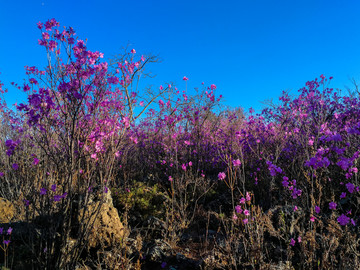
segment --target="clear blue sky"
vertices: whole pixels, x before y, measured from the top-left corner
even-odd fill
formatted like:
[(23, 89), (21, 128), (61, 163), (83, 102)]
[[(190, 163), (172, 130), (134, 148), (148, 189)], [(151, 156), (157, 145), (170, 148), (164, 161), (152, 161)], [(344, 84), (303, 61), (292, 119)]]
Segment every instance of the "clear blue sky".
[(166, 0), (162, 1), (146, 0), (129, 1), (59, 0), (0, 0), (0, 79), (9, 89), (8, 102), (13, 103), (24, 98), (10, 84), (11, 80), (20, 83), (25, 76), (23, 66), (28, 65), (44, 66), (46, 56), (43, 48), (36, 43), (41, 34), (36, 26), (36, 22), (54, 18), (64, 26), (72, 26), (81, 39), (88, 38), (88, 48), (103, 52), (107, 58), (119, 52), (130, 42), (138, 53), (148, 53), (157, 54), (163, 59), (162, 63), (153, 65), (152, 70), (158, 77), (152, 82), (157, 87), (165, 81), (173, 81), (184, 87), (183, 76), (189, 77), (188, 89), (201, 86), (201, 82), (218, 85), (218, 93), (225, 95), (225, 104), (231, 106), (252, 107), (258, 110), (263, 106), (260, 102), (272, 98), (277, 99), (283, 90), (289, 90), (295, 94), (300, 87), (321, 74), (335, 77), (331, 85), (335, 88), (351, 87), (350, 77), (360, 82), (360, 1), (354, 0), (343, 1), (289, 0), (248, 0), (184, 1)]

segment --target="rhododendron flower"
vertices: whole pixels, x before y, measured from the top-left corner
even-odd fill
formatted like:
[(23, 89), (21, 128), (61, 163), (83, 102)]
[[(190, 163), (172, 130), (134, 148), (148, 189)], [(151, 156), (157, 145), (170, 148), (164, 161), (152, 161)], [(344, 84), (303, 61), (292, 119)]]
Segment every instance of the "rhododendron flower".
[(353, 226), (357, 225), (356, 224), (354, 220), (355, 219), (352, 219), (350, 220)]
[(12, 241), (8, 240), (4, 240), (3, 243), (5, 246), (10, 245), (8, 244)]
[(39, 163), (39, 159), (35, 158), (33, 160), (33, 165), (37, 165)]
[(330, 202), (329, 205), (329, 209), (334, 210), (336, 210), (337, 204), (334, 202)]
[(293, 246), (295, 245), (296, 241), (292, 238), (291, 237), (290, 245)]
[(187, 168), (188, 167), (184, 164), (182, 164), (182, 168), (185, 172)]
[(242, 213), (242, 209), (240, 205), (236, 205), (235, 208), (236, 213), (241, 214)]
[(224, 180), (226, 178), (226, 174), (224, 172), (220, 172), (218, 175), (218, 179), (220, 180)]
[(355, 190), (355, 186), (351, 183), (348, 183), (345, 185), (349, 192), (350, 193), (352, 194), (354, 191)]
[(349, 223), (350, 219), (350, 218), (343, 214), (342, 215), (338, 217), (337, 221), (338, 221), (340, 225), (344, 226)]
[(234, 160), (231, 162), (233, 162), (233, 166), (235, 166), (236, 167), (241, 165), (241, 163), (239, 159)]

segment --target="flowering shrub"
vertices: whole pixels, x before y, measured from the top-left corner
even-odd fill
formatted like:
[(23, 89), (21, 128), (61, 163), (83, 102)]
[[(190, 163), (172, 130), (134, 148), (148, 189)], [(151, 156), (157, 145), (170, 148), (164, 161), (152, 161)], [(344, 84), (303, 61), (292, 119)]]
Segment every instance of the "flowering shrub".
[[(62, 29), (55, 19), (37, 25), (42, 35), (38, 42), (48, 54), (48, 65), (42, 69), (30, 66), (25, 69), (27, 78), (23, 84), (12, 84), (27, 94), (27, 101), (16, 106), (16, 111), (9, 109), (4, 99), (0, 99), (1, 124), (0, 195), (12, 202), (21, 202), (23, 209), (22, 220), (29, 223), (29, 233), (21, 239), (31, 246), (32, 264), (44, 268), (75, 268), (80, 260), (90, 260), (84, 248), (88, 242), (93, 223), (91, 218), (79, 220), (75, 218), (81, 211), (82, 216), (98, 216), (101, 207), (92, 212), (89, 206), (96, 197), (103, 204), (112, 189), (115, 204), (125, 220), (149, 242), (148, 232), (141, 229), (155, 216), (167, 231), (160, 234), (172, 248), (183, 248), (191, 234), (198, 233), (200, 240), (196, 244), (207, 250), (212, 247), (226, 253), (221, 260), (226, 266), (211, 262), (215, 268), (264, 267), (274, 262), (274, 258), (281, 258), (297, 267), (332, 269), (360, 266), (356, 255), (360, 247), (357, 242), (359, 221), (358, 204), (360, 190), (358, 176), (360, 121), (360, 101), (358, 95), (341, 96), (329, 86), (331, 79), (324, 76), (309, 82), (293, 98), (285, 92), (279, 99), (279, 104), (271, 104), (257, 115), (251, 110), (247, 115), (240, 109), (221, 110), (222, 95), (217, 96), (215, 83), (196, 90), (194, 95), (187, 94), (189, 77), (183, 76), (184, 90), (172, 83), (146, 91), (137, 88), (138, 80), (146, 74), (145, 69), (149, 63), (156, 61), (155, 57), (138, 55), (134, 48), (106, 63), (103, 53), (88, 50), (86, 42), (78, 38), (71, 27)], [(10, 237), (3, 240), (2, 248), (6, 255)], [(170, 260), (159, 263), (158, 267), (168, 267)], [(343, 250), (341, 245), (349, 245), (353, 251)], [(218, 233), (208, 240), (209, 231)], [(129, 220), (128, 215), (141, 215)], [(6, 92), (0, 83), (1, 94)], [(220, 238), (226, 242), (221, 247)], [(68, 244), (70, 238), (76, 242)]]

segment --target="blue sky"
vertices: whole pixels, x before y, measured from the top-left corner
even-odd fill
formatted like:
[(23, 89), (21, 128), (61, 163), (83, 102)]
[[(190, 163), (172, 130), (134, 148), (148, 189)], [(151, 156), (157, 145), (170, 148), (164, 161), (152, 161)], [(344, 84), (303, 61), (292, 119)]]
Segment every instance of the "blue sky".
[(25, 78), (24, 65), (43, 67), (46, 63), (46, 55), (43, 48), (36, 43), (41, 34), (36, 26), (36, 22), (55, 18), (63, 26), (72, 26), (80, 38), (88, 40), (88, 49), (102, 51), (106, 58), (121, 52), (121, 48), (129, 44), (139, 53), (159, 55), (163, 62), (152, 65), (151, 70), (157, 76), (151, 83), (156, 87), (165, 82), (174, 81), (180, 87), (184, 87), (183, 76), (189, 77), (188, 89), (201, 86), (201, 82), (218, 85), (218, 93), (225, 97), (225, 106), (262, 109), (261, 101), (278, 98), (283, 90), (290, 90), (294, 95), (307, 81), (323, 75), (334, 77), (331, 87), (338, 88), (351, 87), (351, 77), (360, 82), (360, 21), (358, 15), (360, 11), (360, 1), (270, 0), (175, 1), (171, 0), (161, 1), (140, 0), (136, 1), (84, 0), (79, 1), (57, 0), (0, 0), (0, 80), (9, 88), (9, 93), (6, 97), (10, 104), (23, 100), (24, 96), (10, 85), (11, 80), (20, 83)]

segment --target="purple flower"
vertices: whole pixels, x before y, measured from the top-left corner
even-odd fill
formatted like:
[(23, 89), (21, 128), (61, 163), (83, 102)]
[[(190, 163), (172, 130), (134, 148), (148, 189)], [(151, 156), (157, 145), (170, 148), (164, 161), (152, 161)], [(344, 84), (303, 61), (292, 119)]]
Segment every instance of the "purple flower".
[(41, 188), (40, 191), (40, 195), (45, 195), (47, 192), (46, 188)]
[(345, 193), (347, 192), (342, 192), (340, 196), (341, 199), (345, 198), (347, 194)]
[(8, 244), (12, 241), (8, 240), (4, 240), (3, 243), (5, 245), (10, 245)]
[(353, 193), (355, 189), (355, 187), (352, 183), (348, 183), (345, 185), (349, 192), (349, 193)]
[(51, 187), (51, 189), (54, 193), (56, 190), (56, 186), (57, 188), (56, 184), (53, 184)]
[(291, 237), (290, 245), (293, 246), (295, 245), (296, 241), (292, 238)]
[(244, 220), (243, 218), (243, 223), (246, 224), (248, 223), (248, 219), (246, 217)]
[(30, 204), (29, 200), (24, 199), (24, 203), (26, 207), (29, 206), (29, 202)]
[(0, 236), (3, 232), (3, 229), (4, 228), (0, 227)]
[(9, 227), (7, 231), (7, 234), (10, 235), (12, 233), (13, 229), (12, 227)]
[(220, 172), (218, 175), (218, 179), (220, 180), (224, 180), (226, 178), (226, 174), (224, 172)]
[(343, 214), (339, 217), (338, 217), (337, 221), (338, 221), (340, 225), (344, 226), (349, 223), (350, 219), (350, 218)]
[(67, 192), (64, 192), (61, 197), (64, 198), (67, 196)]
[(236, 213), (241, 214), (242, 213), (242, 209), (240, 205), (236, 205), (235, 208)]
[(246, 202), (244, 197), (243, 196), (240, 200), (240, 204), (245, 204), (245, 202)]
[(334, 210), (336, 210), (337, 204), (334, 202), (330, 202), (329, 205), (329, 209)]
[(350, 220), (353, 226), (357, 225), (356, 224), (354, 220), (355, 219), (352, 219)]
[(54, 195), (53, 200), (56, 202), (61, 200), (62, 196), (60, 195)]
[(161, 267), (162, 268), (164, 269), (167, 265), (167, 263), (166, 262), (162, 262)]
[(39, 163), (39, 159), (35, 158), (33, 160), (33, 165), (37, 165)]
[(14, 163), (12, 166), (13, 169), (16, 170), (19, 168), (18, 164)]
[(319, 206), (315, 206), (315, 211), (318, 215), (320, 212), (320, 207)]

